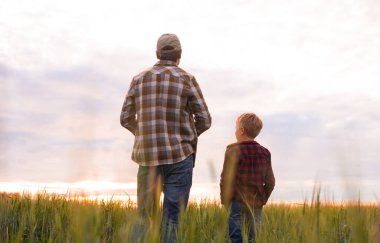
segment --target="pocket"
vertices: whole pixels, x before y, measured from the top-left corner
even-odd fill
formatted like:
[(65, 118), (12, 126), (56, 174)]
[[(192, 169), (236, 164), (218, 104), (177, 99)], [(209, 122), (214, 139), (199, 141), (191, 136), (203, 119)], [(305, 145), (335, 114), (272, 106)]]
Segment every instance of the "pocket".
[(173, 165), (173, 167), (169, 176), (167, 179), (168, 179), (167, 183), (173, 184), (177, 187), (181, 187), (187, 185), (191, 186), (192, 182), (193, 169), (192, 162), (193, 164), (192, 156), (190, 156), (183, 161)]
[(172, 176), (174, 180), (173, 184), (174, 183), (176, 183), (178, 186), (179, 187), (186, 185), (187, 185), (191, 186), (192, 182), (193, 169), (192, 165), (192, 161), (188, 161), (190, 162), (186, 162), (185, 166), (184, 166), (173, 171)]

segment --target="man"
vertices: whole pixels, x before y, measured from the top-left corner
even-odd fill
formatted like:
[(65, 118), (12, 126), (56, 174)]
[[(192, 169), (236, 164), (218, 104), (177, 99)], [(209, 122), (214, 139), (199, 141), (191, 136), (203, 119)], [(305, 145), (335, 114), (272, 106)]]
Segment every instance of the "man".
[(181, 58), (182, 50), (180, 42), (177, 36), (173, 34), (164, 34), (158, 39), (156, 54), (159, 61), (151, 68), (142, 72), (133, 78), (122, 108), (120, 119), (121, 125), (130, 131), (135, 137), (132, 155), (132, 160), (139, 164), (137, 192), (137, 202), (139, 214), (145, 218), (154, 214), (159, 204), (160, 193), (164, 193), (163, 209), (164, 219), (164, 229), (163, 238), (164, 242), (174, 242), (176, 238), (176, 231), (178, 227), (178, 217), (180, 210), (186, 208), (192, 183), (192, 177), (198, 136), (211, 127), (211, 117), (199, 86), (194, 76), (178, 67)]

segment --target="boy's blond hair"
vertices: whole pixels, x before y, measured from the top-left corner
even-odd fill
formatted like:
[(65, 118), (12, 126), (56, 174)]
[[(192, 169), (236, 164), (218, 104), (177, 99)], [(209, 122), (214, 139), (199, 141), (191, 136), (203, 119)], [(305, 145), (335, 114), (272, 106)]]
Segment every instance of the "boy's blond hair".
[(263, 126), (263, 123), (261, 119), (254, 113), (244, 113), (238, 117), (238, 120), (237, 120), (240, 126), (240, 127), (244, 129), (244, 134), (249, 138), (253, 139), (257, 137), (261, 130)]

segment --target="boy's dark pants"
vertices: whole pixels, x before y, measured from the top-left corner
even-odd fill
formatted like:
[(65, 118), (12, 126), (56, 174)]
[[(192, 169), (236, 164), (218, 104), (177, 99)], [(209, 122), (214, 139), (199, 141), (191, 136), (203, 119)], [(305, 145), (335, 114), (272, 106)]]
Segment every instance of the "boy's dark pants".
[(242, 226), (247, 226), (248, 234), (248, 242), (255, 242), (256, 229), (260, 227), (262, 219), (262, 208), (255, 208), (251, 209), (251, 210), (241, 203), (236, 201), (231, 201), (230, 211), (228, 224), (229, 226), (229, 236), (232, 243), (243, 243), (242, 230)]

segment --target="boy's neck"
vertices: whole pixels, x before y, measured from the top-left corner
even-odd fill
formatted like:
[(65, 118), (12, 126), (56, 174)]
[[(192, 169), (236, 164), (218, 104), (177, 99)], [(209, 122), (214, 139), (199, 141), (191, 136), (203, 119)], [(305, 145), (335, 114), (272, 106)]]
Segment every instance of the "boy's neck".
[(241, 142), (252, 142), (256, 140), (253, 138), (241, 138), (236, 141), (238, 142), (240, 143)]

